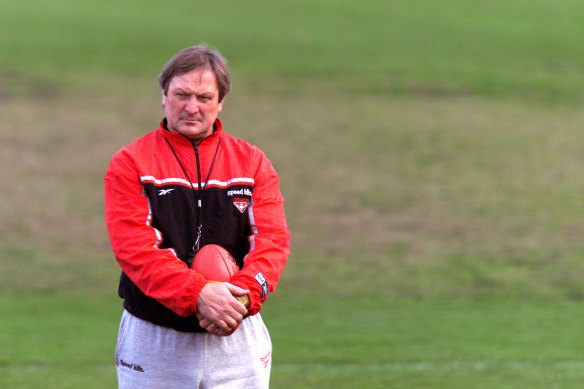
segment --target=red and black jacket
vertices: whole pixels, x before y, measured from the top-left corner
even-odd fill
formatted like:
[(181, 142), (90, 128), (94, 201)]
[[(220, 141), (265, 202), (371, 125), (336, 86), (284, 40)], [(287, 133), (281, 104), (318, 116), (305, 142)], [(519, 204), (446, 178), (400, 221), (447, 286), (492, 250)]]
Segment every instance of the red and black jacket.
[(122, 270), (118, 293), (124, 300), (124, 308), (134, 315), (150, 322), (182, 331), (202, 331), (195, 316), (198, 295), (207, 282), (203, 276), (189, 268), (198, 234), (198, 226), (202, 225), (200, 246), (213, 243), (223, 246), (234, 256), (241, 270), (232, 277), (231, 283), (250, 290), (250, 304), (248, 311), (251, 316), (260, 311), (262, 303), (275, 288), (288, 256), (290, 235), (287, 228), (277, 173), (261, 150), (222, 131), (222, 123), (217, 118), (214, 133), (195, 147), (185, 135), (167, 132), (164, 120), (157, 129), (123, 148), (113, 156), (105, 176), (105, 218), (114, 254)]

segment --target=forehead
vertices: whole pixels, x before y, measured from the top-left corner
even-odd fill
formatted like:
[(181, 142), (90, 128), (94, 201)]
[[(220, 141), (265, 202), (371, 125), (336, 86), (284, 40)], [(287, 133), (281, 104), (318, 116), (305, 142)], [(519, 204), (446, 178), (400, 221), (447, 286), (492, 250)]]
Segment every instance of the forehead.
[(173, 77), (169, 85), (169, 90), (178, 89), (183, 89), (195, 92), (218, 92), (218, 84), (215, 75), (211, 69), (205, 68), (200, 68)]

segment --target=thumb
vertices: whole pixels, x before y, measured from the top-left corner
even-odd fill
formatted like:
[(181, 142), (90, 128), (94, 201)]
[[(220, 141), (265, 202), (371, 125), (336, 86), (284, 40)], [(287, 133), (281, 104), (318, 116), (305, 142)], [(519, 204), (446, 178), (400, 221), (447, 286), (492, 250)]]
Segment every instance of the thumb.
[(235, 285), (228, 283), (227, 286), (229, 290), (232, 294), (233, 295), (237, 297), (241, 296), (248, 295), (250, 291), (246, 289), (244, 289)]
[(231, 284), (227, 284), (227, 286), (232, 295), (246, 308), (249, 307), (249, 290), (247, 289), (239, 288), (241, 287)]

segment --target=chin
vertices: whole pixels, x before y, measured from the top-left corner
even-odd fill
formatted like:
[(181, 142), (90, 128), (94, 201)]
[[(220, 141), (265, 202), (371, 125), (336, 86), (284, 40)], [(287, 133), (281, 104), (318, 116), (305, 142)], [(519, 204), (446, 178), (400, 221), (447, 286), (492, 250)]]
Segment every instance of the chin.
[(206, 137), (212, 133), (212, 132), (213, 131), (209, 132), (196, 128), (182, 128), (180, 132), (185, 136), (191, 139), (201, 139)]
[(197, 126), (181, 126), (178, 132), (179, 132), (187, 136), (200, 134), (204, 132), (202, 129)]

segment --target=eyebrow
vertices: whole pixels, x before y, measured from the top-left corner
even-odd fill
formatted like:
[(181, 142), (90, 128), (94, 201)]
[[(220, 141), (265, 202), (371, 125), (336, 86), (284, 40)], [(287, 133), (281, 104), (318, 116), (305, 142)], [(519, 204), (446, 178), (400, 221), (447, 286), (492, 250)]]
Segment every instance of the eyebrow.
[(175, 93), (193, 94), (199, 96), (205, 95), (214, 96), (215, 92), (211, 90), (204, 90), (197, 92), (198, 91), (193, 91), (187, 88), (180, 87), (176, 87), (173, 91)]

